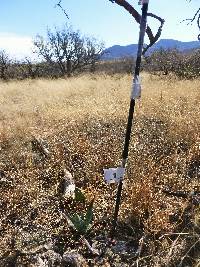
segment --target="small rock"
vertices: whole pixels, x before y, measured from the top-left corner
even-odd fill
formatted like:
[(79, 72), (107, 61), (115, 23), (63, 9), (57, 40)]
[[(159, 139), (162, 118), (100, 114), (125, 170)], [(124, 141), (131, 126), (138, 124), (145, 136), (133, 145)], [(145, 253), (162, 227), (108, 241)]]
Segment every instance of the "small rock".
[(40, 256), (38, 256), (34, 257), (34, 258), (30, 264), (30, 267), (48, 267), (48, 263), (46, 262), (42, 259), (41, 258)]
[(126, 246), (126, 242), (124, 241), (118, 241), (116, 245), (112, 247), (113, 252), (118, 253), (124, 253), (126, 251), (127, 247)]
[(75, 193), (75, 185), (74, 180), (71, 173), (65, 169), (63, 171), (64, 176), (63, 176), (61, 181), (58, 187), (58, 193), (62, 194), (63, 195), (65, 196), (63, 197), (73, 197)]
[(65, 252), (63, 255), (62, 266), (65, 267), (87, 267), (88, 265), (86, 261), (83, 257), (83, 256), (78, 253), (77, 252), (72, 250), (71, 252)]
[(5, 173), (3, 172), (5, 171), (0, 170), (0, 186), (6, 186), (4, 187), (11, 186), (12, 186), (12, 182), (11, 177), (7, 177)]
[(41, 155), (47, 158), (47, 156), (48, 158), (50, 153), (49, 150), (47, 148), (47, 144), (42, 138), (38, 138), (34, 136), (33, 137), (32, 141), (31, 139), (32, 151), (35, 152), (39, 152), (40, 154)]
[[(44, 264), (48, 263), (47, 264), (48, 267), (52, 267), (61, 266), (62, 259), (61, 255), (57, 253), (52, 250), (48, 250), (48, 251), (40, 255), (39, 258), (41, 258), (44, 263)], [(43, 267), (42, 264), (41, 266)], [(45, 266), (47, 265), (43, 265)]]
[(0, 170), (0, 179), (5, 177), (6, 176), (3, 170)]

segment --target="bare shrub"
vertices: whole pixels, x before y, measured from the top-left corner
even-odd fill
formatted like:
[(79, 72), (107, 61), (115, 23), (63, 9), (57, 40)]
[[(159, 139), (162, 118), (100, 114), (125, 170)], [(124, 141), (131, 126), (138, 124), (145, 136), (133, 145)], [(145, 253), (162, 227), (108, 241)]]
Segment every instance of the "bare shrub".
[(179, 51), (175, 49), (171, 49), (165, 50), (161, 48), (160, 50), (153, 52), (151, 56), (146, 56), (146, 61), (144, 64), (144, 68), (151, 73), (154, 74), (162, 75), (175, 74), (178, 78), (183, 79), (191, 79), (198, 78), (200, 75), (200, 50), (195, 50), (192, 52), (186, 52), (184, 53)]
[(95, 64), (99, 59), (103, 48), (103, 44), (97, 41), (96, 39), (87, 37), (81, 35), (79, 31), (74, 31), (71, 27), (65, 26), (60, 30), (56, 28), (54, 32), (48, 29), (46, 39), (38, 34), (34, 42), (35, 48), (35, 52), (44, 59), (49, 64), (55, 64), (59, 70), (61, 76), (70, 76), (74, 73), (78, 71), (82, 71), (85, 67), (90, 66), (93, 71)]

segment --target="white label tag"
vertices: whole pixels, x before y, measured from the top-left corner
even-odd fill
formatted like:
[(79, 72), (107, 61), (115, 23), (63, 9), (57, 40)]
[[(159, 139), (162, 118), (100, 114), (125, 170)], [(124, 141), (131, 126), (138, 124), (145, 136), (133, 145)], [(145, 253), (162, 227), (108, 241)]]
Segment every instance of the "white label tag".
[(119, 168), (114, 168), (104, 169), (104, 177), (106, 182), (109, 183), (114, 183), (118, 182), (123, 179), (125, 171), (125, 168), (117, 167)]
[(141, 92), (142, 88), (141, 90), (140, 77), (138, 76), (136, 76), (133, 81), (133, 84), (131, 94), (131, 99), (137, 99), (141, 98)]

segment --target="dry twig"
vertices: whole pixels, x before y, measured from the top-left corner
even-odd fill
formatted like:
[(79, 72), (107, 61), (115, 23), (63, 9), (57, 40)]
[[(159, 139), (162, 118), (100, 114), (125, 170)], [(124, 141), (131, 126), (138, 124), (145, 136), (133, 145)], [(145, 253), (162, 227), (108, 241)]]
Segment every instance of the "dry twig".
[[(192, 24), (196, 19), (197, 25), (200, 31), (200, 8), (199, 8), (194, 15), (193, 18), (189, 18), (182, 21), (182, 22), (187, 21), (188, 21), (187, 25)], [(198, 36), (198, 40), (200, 41), (200, 33)]]
[(61, 0), (54, 6), (57, 7), (58, 6), (67, 18), (68, 20), (69, 18), (69, 17), (66, 11), (62, 6), (61, 4), (62, 0)]

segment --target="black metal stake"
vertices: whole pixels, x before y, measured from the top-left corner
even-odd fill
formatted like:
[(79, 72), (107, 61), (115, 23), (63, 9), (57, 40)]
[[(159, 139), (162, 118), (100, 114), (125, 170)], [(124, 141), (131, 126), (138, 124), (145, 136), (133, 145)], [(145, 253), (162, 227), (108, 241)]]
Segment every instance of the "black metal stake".
[[(142, 53), (144, 42), (144, 38), (146, 29), (146, 25), (148, 8), (148, 1), (144, 1), (142, 8), (142, 14), (140, 26), (140, 30), (138, 46), (137, 57), (135, 66), (134, 79), (135, 80), (139, 76), (140, 70)], [(129, 147), (130, 140), (132, 127), (133, 117), (135, 106), (135, 99), (131, 98), (129, 110), (128, 120), (127, 125), (125, 139), (124, 147), (122, 155), (122, 168), (125, 168), (128, 157)], [(111, 234), (111, 238), (113, 238), (115, 234), (120, 204), (121, 200), (121, 195), (123, 186), (123, 182), (124, 181), (120, 180), (118, 187), (116, 198), (116, 202), (113, 221), (112, 229)]]

